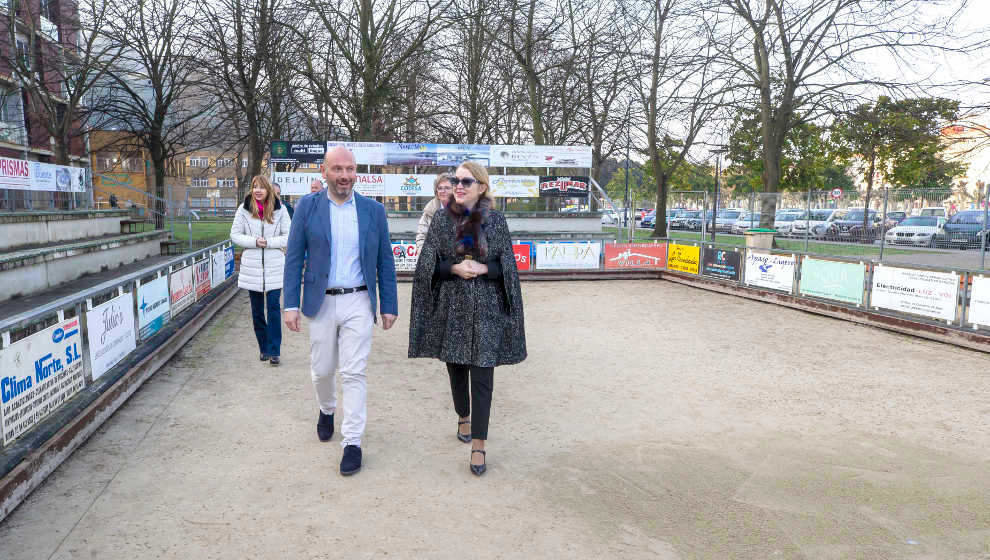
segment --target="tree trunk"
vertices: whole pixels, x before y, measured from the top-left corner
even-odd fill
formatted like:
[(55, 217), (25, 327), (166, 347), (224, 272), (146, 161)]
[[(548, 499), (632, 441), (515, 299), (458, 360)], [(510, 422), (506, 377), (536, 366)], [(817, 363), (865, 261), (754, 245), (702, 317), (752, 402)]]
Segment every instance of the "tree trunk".
[(654, 232), (651, 237), (658, 238), (665, 238), (667, 235), (667, 215), (666, 215), (668, 191), (668, 177), (666, 173), (657, 173), (655, 168), (655, 175), (657, 178), (657, 197)]
[(870, 157), (870, 165), (867, 180), (867, 188), (865, 198), (863, 222), (862, 226), (864, 236), (867, 232), (870, 200), (873, 186), (876, 161), (876, 152), (871, 150)]

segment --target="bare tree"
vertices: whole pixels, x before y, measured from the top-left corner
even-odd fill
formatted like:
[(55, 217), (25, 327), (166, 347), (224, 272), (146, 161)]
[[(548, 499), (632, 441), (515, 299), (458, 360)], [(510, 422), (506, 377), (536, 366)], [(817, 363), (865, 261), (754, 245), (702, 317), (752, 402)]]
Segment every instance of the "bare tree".
[(153, 166), (156, 201), (155, 222), (157, 228), (163, 227), (166, 211), (164, 202), (166, 166), (171, 158), (211, 142), (209, 135), (220, 115), (205, 84), (205, 75), (200, 65), (199, 46), (192, 32), (194, 7), (189, 0), (119, 0), (109, 4), (110, 16), (100, 32), (106, 40), (119, 46), (121, 55), (108, 74), (110, 81), (101, 92), (106, 102), (106, 118), (112, 126), (129, 132), (149, 152)]
[[(762, 131), (765, 193), (778, 193), (781, 175), (781, 154), (789, 130), (803, 122), (812, 121), (835, 109), (846, 107), (856, 99), (873, 94), (879, 89), (892, 93), (915, 85), (917, 81), (881, 74), (886, 62), (909, 64), (908, 59), (941, 50), (967, 50), (979, 43), (959, 38), (951, 31), (955, 16), (932, 21), (933, 6), (962, 5), (966, 0), (923, 2), (911, 0), (760, 0), (707, 0), (710, 11), (720, 15), (708, 29), (711, 44), (717, 49), (715, 57), (720, 63), (737, 69), (744, 77), (737, 101), (741, 106), (758, 107)], [(772, 227), (777, 197), (764, 196), (761, 205), (761, 227)], [(941, 41), (953, 41), (951, 47)]]

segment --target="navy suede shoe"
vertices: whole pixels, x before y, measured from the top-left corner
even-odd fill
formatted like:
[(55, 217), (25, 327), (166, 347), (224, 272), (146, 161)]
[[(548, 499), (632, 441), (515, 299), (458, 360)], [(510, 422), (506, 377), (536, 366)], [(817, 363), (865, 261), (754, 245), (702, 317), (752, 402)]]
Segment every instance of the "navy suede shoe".
[(328, 441), (332, 438), (334, 431), (334, 414), (325, 414), (320, 411), (317, 427), (317, 431), (320, 441), (324, 442)]
[(355, 445), (347, 445), (344, 449), (343, 455), (340, 466), (341, 475), (348, 476), (355, 474), (361, 469), (362, 454), (360, 446)]

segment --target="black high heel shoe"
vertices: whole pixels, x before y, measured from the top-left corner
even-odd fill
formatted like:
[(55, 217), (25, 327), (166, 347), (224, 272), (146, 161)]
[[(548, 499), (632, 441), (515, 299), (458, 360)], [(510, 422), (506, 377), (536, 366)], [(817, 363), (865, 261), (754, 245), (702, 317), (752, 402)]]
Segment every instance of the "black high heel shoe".
[(465, 435), (460, 433), (459, 426), (465, 424), (470, 424), (470, 421), (458, 421), (457, 438), (464, 443), (470, 443), (472, 440), (472, 436), (469, 434)]
[[(480, 465), (469, 464), (471, 472), (477, 476), (481, 476), (485, 473), (487, 468), (485, 462)], [(485, 450), (480, 450), (476, 449), (472, 450), (472, 454), (475, 453), (481, 453), (484, 457), (486, 454)]]

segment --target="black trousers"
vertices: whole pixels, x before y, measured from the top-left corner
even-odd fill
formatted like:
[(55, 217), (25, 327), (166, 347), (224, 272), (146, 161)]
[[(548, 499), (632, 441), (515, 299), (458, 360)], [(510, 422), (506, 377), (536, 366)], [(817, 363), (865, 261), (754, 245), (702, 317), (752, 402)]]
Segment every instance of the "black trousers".
[(471, 434), (473, 439), (487, 440), (488, 430), (493, 384), (494, 367), (482, 367), (478, 366), (446, 363), (450, 379), (451, 389), (455, 410), (459, 417), (471, 416)]

